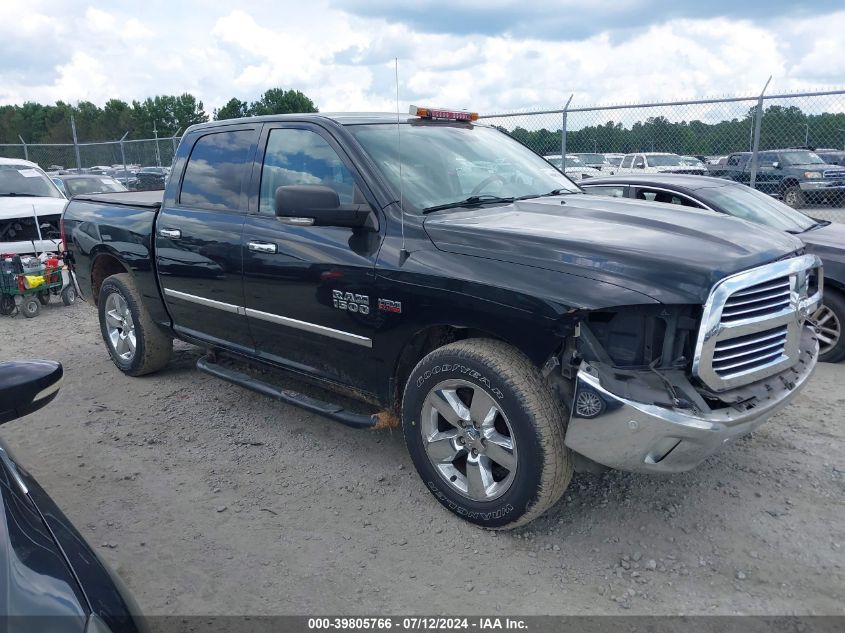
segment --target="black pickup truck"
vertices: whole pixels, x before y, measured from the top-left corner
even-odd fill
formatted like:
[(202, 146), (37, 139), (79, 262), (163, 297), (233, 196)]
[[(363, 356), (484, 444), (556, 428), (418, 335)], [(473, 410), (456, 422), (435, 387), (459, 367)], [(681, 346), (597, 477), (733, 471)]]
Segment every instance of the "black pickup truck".
[[(73, 198), (64, 212), (62, 229), (80, 291), (98, 306), (102, 334), (116, 367), (134, 377), (166, 366), (174, 337), (208, 349), (198, 369), (360, 429), (402, 426), (410, 455), (426, 486), (443, 505), (465, 519), (487, 527), (514, 527), (537, 517), (563, 494), (574, 468), (601, 465), (641, 472), (674, 472), (692, 468), (732, 438), (751, 431), (792, 399), (810, 377), (819, 352), (815, 332), (804, 322), (821, 301), (821, 263), (791, 235), (701, 211), (680, 215), (662, 205), (589, 196), (531, 150), (467, 113), (417, 109), (411, 115), (284, 115), (209, 123), (190, 128), (181, 141), (164, 195), (134, 192)], [(281, 371), (340, 394), (317, 398), (311, 390), (279, 386), (270, 376)], [(368, 407), (344, 405), (351, 395)]]

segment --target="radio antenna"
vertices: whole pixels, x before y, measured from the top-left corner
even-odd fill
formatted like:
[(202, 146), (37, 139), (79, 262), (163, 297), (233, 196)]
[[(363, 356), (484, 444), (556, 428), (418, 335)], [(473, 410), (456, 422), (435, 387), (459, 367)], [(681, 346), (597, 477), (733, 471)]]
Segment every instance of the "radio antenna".
[(399, 109), (399, 85), (398, 62), (398, 57), (394, 58), (395, 64), (396, 129), (397, 133), (397, 155), (399, 170), (399, 194), (400, 216), (401, 243), (400, 256), (400, 265), (406, 261), (410, 254), (406, 248), (404, 224), (403, 170), (402, 165), (401, 140), (400, 107)]

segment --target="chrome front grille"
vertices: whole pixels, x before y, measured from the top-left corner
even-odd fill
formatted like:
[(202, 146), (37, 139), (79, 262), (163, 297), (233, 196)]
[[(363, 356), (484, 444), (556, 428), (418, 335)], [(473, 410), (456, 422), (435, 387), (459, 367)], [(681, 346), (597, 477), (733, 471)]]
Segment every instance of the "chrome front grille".
[(823, 172), (823, 178), (828, 179), (838, 179), (845, 178), (845, 170), (836, 169), (834, 170), (827, 170)]
[(778, 360), (785, 356), (786, 346), (789, 334), (787, 326), (783, 325), (760, 333), (751, 334), (724, 341), (716, 344), (713, 355), (712, 363), (715, 373), (724, 379), (736, 373), (759, 367)]
[(806, 255), (776, 262), (725, 278), (714, 287), (704, 307), (693, 363), (693, 373), (711, 390), (719, 392), (760, 380), (791, 367), (798, 359), (801, 330), (808, 315), (813, 312), (821, 300), (822, 276), (820, 259), (813, 255)]
[(729, 322), (754, 317), (762, 317), (777, 313), (784, 309), (789, 307), (790, 297), (790, 277), (785, 276), (780, 278), (758, 284), (747, 289), (735, 292), (727, 299), (722, 311), (722, 322)]

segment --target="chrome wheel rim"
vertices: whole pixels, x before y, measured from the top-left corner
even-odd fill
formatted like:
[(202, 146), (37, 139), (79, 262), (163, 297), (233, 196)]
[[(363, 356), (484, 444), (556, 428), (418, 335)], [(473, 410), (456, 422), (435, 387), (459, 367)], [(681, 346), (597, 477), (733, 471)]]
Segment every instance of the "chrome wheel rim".
[(841, 325), (839, 320), (833, 310), (823, 304), (813, 315), (811, 318), (816, 327), (820, 346), (820, 354), (824, 354), (835, 348), (839, 341), (841, 334)]
[(125, 361), (131, 361), (134, 356), (136, 348), (136, 340), (135, 325), (127, 302), (120, 294), (115, 292), (109, 295), (106, 300), (105, 309), (106, 331), (112, 349), (119, 358)]
[(788, 206), (793, 207), (797, 206), (798, 202), (798, 193), (792, 190), (788, 190), (785, 195), (785, 199), (784, 201)]
[(491, 394), (477, 385), (460, 379), (439, 382), (428, 394), (423, 402), (420, 429), (425, 451), (432, 465), (449, 487), (463, 496), (474, 501), (491, 501), (503, 495), (512, 485), (517, 468), (517, 447), (509, 421)]

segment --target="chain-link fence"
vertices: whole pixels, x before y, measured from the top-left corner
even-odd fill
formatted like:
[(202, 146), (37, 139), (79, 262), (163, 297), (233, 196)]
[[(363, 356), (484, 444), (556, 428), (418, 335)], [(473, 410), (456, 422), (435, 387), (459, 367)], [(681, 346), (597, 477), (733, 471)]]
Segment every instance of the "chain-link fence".
[[(769, 151), (790, 148), (813, 148), (824, 161), (845, 167), (845, 90), (652, 103), (583, 107), (571, 102), (564, 109), (529, 112), (514, 112), (483, 116), (485, 122), (499, 127), (570, 173), (586, 177), (605, 174), (592, 168), (600, 158), (589, 154), (600, 154), (613, 162), (619, 172), (635, 171), (637, 154), (672, 153), (682, 158), (654, 158), (655, 162), (677, 162), (711, 175), (739, 177), (726, 173), (729, 154), (740, 153), (745, 155), (731, 159), (745, 169), (745, 182), (762, 189), (767, 165), (760, 163), (761, 158), (771, 158)], [(808, 198), (806, 211), (815, 216), (845, 221), (845, 211), (831, 211), (831, 207), (845, 206), (840, 195), (818, 200)], [(643, 160), (648, 168), (649, 159), (646, 155)]]
[(0, 144), (0, 157), (24, 159), (34, 162), (47, 171), (87, 169), (97, 166), (144, 167), (149, 166), (166, 167), (171, 165), (180, 137), (168, 137), (166, 138), (68, 144)]

